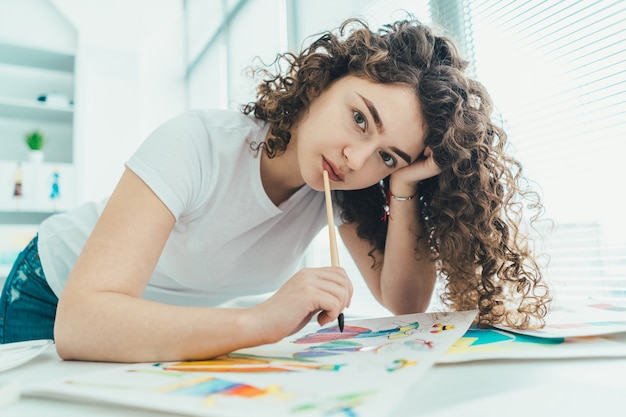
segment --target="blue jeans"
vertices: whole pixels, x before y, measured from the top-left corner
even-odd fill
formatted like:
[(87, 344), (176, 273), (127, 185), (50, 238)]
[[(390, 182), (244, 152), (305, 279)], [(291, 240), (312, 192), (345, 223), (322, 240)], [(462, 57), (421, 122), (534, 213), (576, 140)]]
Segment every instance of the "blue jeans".
[(18, 256), (6, 281), (0, 299), (0, 344), (27, 340), (52, 339), (58, 299), (48, 285), (44, 275), (38, 253), (36, 236)]

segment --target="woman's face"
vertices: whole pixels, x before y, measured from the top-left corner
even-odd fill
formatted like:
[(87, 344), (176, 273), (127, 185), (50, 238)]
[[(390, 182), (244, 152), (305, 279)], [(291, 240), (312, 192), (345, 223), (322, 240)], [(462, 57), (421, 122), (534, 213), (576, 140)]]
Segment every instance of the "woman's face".
[(381, 84), (353, 76), (345, 76), (335, 81), (319, 96), (312, 101), (308, 111), (293, 129), (290, 145), (294, 145), (301, 177), (311, 188), (323, 191), (323, 171), (328, 170), (332, 189), (350, 190), (366, 188), (375, 184), (395, 171), (412, 163), (425, 150), (424, 139), (426, 131), (419, 103), (412, 89), (405, 84)]

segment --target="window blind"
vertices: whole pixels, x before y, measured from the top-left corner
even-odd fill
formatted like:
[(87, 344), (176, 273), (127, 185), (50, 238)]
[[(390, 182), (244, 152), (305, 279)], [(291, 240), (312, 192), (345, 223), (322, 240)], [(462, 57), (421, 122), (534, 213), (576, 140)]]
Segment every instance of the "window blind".
[(581, 299), (590, 297), (626, 302), (626, 219), (623, 208), (624, 159), (626, 155), (626, 2), (620, 0), (542, 1), (456, 1), (462, 12), (466, 51), (478, 79), (487, 86), (497, 107), (498, 114), (509, 134), (512, 152), (523, 162), (526, 175), (534, 181), (543, 195), (546, 219), (554, 221), (551, 227), (543, 227), (536, 235), (538, 250), (546, 255), (545, 277), (552, 284), (557, 299)]

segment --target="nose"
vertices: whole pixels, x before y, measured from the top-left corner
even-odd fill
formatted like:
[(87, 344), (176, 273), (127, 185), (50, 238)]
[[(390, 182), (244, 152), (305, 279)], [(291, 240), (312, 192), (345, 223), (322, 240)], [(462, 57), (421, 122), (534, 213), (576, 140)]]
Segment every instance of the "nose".
[(362, 144), (347, 146), (345, 147), (343, 153), (346, 164), (350, 170), (354, 171), (358, 171), (364, 167), (367, 162), (372, 156), (375, 151), (374, 146), (369, 146)]

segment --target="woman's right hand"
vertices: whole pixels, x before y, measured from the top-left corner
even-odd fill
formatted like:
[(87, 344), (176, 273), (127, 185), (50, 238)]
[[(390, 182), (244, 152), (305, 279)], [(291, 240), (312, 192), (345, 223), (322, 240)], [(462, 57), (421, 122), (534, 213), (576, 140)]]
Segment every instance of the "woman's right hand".
[(344, 269), (339, 267), (320, 267), (316, 268), (304, 268), (291, 277), (280, 289), (267, 300), (251, 309), (251, 318), (257, 322), (255, 327), (259, 332), (258, 337), (266, 343), (276, 342), (298, 331), (308, 324), (314, 315), (318, 314), (317, 321), (322, 326), (335, 320), (344, 309), (349, 307), (353, 292), (352, 284)]

